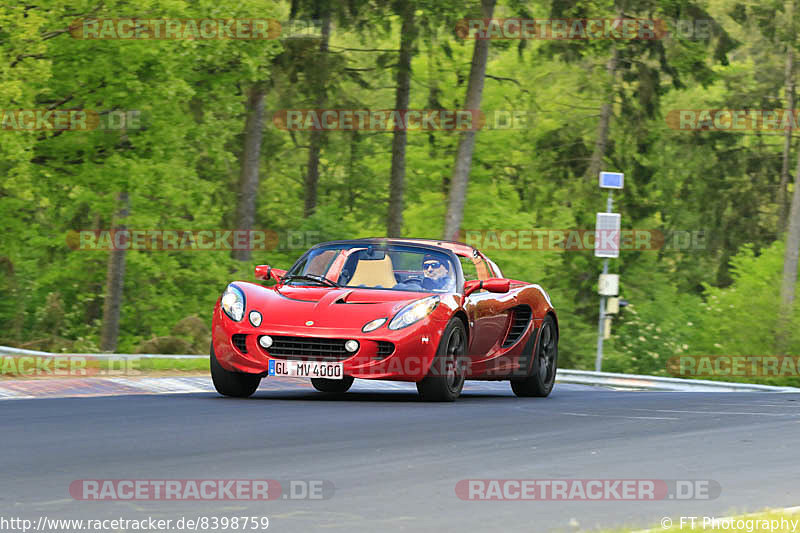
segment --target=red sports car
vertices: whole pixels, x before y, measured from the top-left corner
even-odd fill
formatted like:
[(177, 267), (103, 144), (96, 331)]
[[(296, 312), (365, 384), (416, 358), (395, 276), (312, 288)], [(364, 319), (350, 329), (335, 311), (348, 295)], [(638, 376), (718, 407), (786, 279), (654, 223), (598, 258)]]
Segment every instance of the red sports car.
[(252, 396), (264, 376), (297, 376), (310, 378), (314, 388), (326, 393), (345, 393), (356, 378), (415, 382), (421, 398), (432, 401), (454, 401), (460, 394), (465, 380), (509, 380), (517, 396), (547, 396), (553, 388), (557, 367), (558, 321), (547, 292), (537, 284), (505, 279), (496, 264), (476, 249), (461, 243), (431, 240), (374, 238), (321, 243), (308, 250), (287, 272), (264, 265), (255, 267), (255, 278), (277, 282), (272, 287), (240, 280), (229, 284), (214, 307), (210, 366), (214, 385), (221, 395), (240, 397)]

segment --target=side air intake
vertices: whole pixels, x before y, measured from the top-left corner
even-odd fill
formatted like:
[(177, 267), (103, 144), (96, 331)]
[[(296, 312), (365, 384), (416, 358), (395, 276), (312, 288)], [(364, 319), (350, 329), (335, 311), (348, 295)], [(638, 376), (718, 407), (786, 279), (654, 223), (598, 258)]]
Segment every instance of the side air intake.
[(505, 340), (502, 345), (502, 348), (507, 348), (513, 345), (520, 340), (531, 320), (532, 314), (531, 308), (523, 304), (522, 306), (514, 307), (511, 311), (512, 315), (510, 328)]
[(239, 351), (243, 353), (247, 353), (247, 349), (246, 342), (247, 334), (233, 334), (232, 337), (232, 342)]

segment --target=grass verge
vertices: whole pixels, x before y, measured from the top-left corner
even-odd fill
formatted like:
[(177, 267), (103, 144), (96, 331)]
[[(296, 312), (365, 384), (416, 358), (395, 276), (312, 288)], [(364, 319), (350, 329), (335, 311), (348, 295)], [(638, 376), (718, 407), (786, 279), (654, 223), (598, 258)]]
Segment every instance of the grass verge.
[(74, 356), (68, 355), (55, 357), (23, 355), (5, 355), (0, 358), (0, 378), (9, 379), (25, 379), (91, 377), (124, 377), (170, 375), (207, 375), (209, 371), (209, 362), (207, 357), (199, 358), (170, 358), (169, 356), (154, 358), (119, 357), (109, 358), (95, 358), (88, 356)]

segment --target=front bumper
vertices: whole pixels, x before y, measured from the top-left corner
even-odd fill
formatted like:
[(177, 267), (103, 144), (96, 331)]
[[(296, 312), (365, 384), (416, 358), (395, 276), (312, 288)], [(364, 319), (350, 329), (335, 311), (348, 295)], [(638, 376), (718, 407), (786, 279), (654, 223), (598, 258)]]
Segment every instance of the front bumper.
[[(442, 323), (431, 317), (403, 329), (395, 331), (390, 330), (384, 325), (372, 332), (364, 333), (359, 329), (311, 327), (300, 330), (296, 327), (263, 324), (259, 327), (254, 327), (245, 319), (239, 323), (233, 321), (217, 307), (212, 322), (212, 342), (215, 355), (221, 366), (230, 371), (266, 375), (270, 360), (303, 359), (295, 356), (272, 356), (269, 351), (258, 344), (258, 339), (261, 335), (333, 339), (353, 339), (359, 341), (360, 347), (353, 355), (341, 360), (345, 375), (363, 379), (381, 379), (417, 382), (426, 376), (435, 357), (440, 338), (446, 326), (446, 322)], [(378, 355), (378, 340), (394, 344), (394, 350), (388, 355)], [(243, 350), (233, 342), (233, 335), (244, 335)]]

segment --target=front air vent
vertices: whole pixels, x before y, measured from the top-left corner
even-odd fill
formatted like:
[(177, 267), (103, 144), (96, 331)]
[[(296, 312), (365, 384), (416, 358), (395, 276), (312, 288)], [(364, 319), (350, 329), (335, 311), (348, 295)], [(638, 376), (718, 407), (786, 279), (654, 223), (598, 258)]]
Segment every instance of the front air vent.
[(239, 351), (243, 353), (247, 353), (247, 349), (246, 342), (247, 335), (243, 334), (233, 334), (232, 337), (232, 343)]
[(272, 336), (273, 342), (271, 347), (266, 350), (270, 357), (282, 359), (324, 361), (343, 361), (355, 355), (345, 349), (346, 339), (337, 339), (304, 337)]
[(384, 358), (392, 354), (395, 348), (394, 344), (390, 342), (384, 341), (377, 341), (378, 346), (377, 350), (377, 354), (380, 358)]
[(506, 348), (510, 347), (520, 340), (520, 339), (526, 330), (531, 319), (532, 313), (530, 307), (524, 305), (515, 307), (511, 311), (511, 324), (505, 340), (502, 345), (502, 348)]

